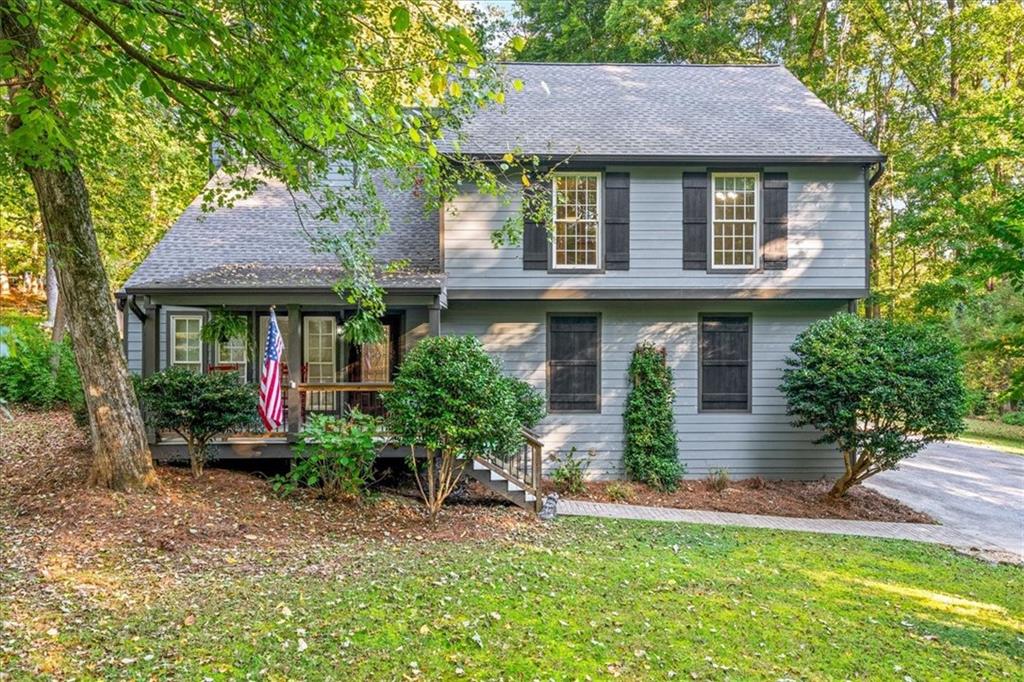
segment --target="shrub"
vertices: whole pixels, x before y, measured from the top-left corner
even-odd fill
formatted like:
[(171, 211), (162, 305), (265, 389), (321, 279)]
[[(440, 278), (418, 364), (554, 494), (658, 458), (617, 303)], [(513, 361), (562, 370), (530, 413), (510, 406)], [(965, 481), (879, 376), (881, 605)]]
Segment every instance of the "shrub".
[(636, 491), (632, 485), (625, 482), (616, 481), (608, 484), (605, 489), (606, 496), (614, 502), (625, 503), (632, 502), (635, 498)]
[(660, 490), (670, 491), (675, 489), (684, 471), (678, 460), (678, 445), (674, 422), (672, 374), (665, 361), (664, 352), (647, 342), (636, 345), (628, 371), (632, 386), (624, 412), (625, 443), (623, 458), (628, 476)]
[(0, 356), (0, 397), (10, 403), (21, 403), (43, 408), (65, 405), (73, 409), (84, 407), (84, 398), (69, 338), (60, 343), (55, 343), (51, 340), (49, 332), (41, 327), (39, 319), (20, 315), (9, 315), (0, 319), (0, 345), (6, 349)]
[(186, 441), (193, 475), (200, 477), (208, 457), (209, 443), (216, 435), (258, 428), (257, 405), (255, 386), (240, 383), (235, 373), (197, 373), (176, 366), (138, 381), (139, 398), (147, 421), (153, 428), (174, 431)]
[(321, 496), (331, 500), (355, 499), (364, 497), (371, 479), (377, 451), (376, 437), (381, 422), (375, 417), (353, 410), (346, 419), (322, 414), (313, 414), (298, 435), (295, 451), (297, 455), (288, 474), (276, 477), (273, 482), (274, 489), (287, 496), (301, 485), (317, 488)]
[(724, 491), (729, 487), (730, 481), (730, 477), (726, 469), (715, 469), (708, 474), (705, 481), (709, 488), (716, 492), (720, 493)]
[(564, 458), (556, 458), (558, 465), (552, 472), (551, 479), (560, 493), (578, 495), (586, 492), (585, 478), (591, 462), (596, 454), (594, 450), (590, 450), (585, 458), (576, 457), (577, 449), (574, 445), (566, 454)]
[(1001, 419), (1005, 424), (1012, 426), (1024, 426), (1024, 412), (1011, 412), (1003, 415)]
[[(381, 396), (387, 412), (387, 429), (399, 443), (411, 447), (409, 461), (432, 522), (436, 519), (445, 500), (458, 483), (465, 459), (475, 457), (506, 459), (524, 447), (522, 427), (532, 427), (543, 416), (542, 401), (524, 382), (504, 376), (497, 362), (487, 354), (477, 338), (466, 337), (431, 337), (418, 342), (404, 359), (396, 377), (393, 390)], [(417, 462), (416, 454), (422, 448), (424, 463)]]
[(877, 472), (895, 468), (902, 459), (912, 455), (930, 442), (947, 439), (962, 431), (966, 399), (961, 363), (955, 345), (935, 329), (881, 319), (864, 319), (845, 313), (815, 323), (797, 337), (781, 385), (795, 426), (809, 425), (823, 433), (818, 442), (834, 443), (843, 455), (845, 471), (829, 493), (834, 497), (842, 496), (849, 488)]

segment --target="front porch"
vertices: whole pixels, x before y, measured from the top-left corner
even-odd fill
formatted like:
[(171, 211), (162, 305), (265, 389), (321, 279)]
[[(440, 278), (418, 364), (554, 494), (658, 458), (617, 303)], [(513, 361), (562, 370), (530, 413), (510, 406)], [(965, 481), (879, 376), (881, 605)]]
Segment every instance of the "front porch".
[[(383, 417), (382, 394), (393, 389), (393, 381), (405, 354), (422, 338), (439, 334), (443, 295), (388, 296), (388, 312), (382, 320), (386, 331), (384, 341), (372, 344), (351, 344), (343, 338), (342, 329), (353, 308), (340, 305), (335, 295), (308, 294), (283, 300), (281, 294), (242, 297), (238, 294), (178, 293), (126, 297), (124, 301), (125, 325), (125, 351), (131, 368), (144, 376), (179, 365), (199, 372), (236, 372), (244, 382), (259, 383), (271, 309), (273, 305), (284, 342), (282, 374), (283, 429), (274, 432), (232, 434), (210, 443), (210, 460), (292, 459), (293, 446), (309, 417), (316, 414), (343, 416), (353, 409)], [(525, 446), (507, 461), (475, 459), (465, 461), (465, 474), (524, 508), (538, 509), (543, 446), (534, 434), (527, 432)], [(220, 311), (246, 318), (249, 337), (211, 343), (203, 339), (203, 327)], [(187, 461), (187, 445), (176, 433), (149, 432), (153, 458), (160, 461)], [(378, 458), (406, 458), (410, 449), (381, 442)]]

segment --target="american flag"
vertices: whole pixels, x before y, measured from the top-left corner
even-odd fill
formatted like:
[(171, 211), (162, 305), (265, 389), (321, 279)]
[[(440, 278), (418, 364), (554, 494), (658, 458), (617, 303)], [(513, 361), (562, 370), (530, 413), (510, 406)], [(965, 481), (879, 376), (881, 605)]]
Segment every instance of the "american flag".
[(260, 384), (258, 412), (263, 423), (268, 431), (273, 431), (280, 427), (283, 421), (283, 406), (281, 394), (281, 375), (280, 370), (281, 358), (284, 347), (276, 317), (275, 312), (271, 309), (266, 342), (266, 348)]

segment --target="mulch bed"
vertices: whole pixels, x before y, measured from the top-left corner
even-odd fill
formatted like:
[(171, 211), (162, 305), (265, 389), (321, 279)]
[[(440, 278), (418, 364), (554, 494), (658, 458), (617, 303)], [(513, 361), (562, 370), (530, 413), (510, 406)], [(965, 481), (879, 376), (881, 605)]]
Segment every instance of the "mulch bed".
[[(420, 503), (401, 491), (383, 493), (368, 502), (347, 504), (318, 500), (311, 491), (301, 490), (284, 499), (277, 495), (267, 479), (251, 473), (208, 467), (202, 478), (194, 479), (187, 467), (158, 466), (159, 489), (150, 493), (124, 494), (85, 486), (91, 450), (88, 440), (66, 411), (27, 411), (16, 407), (13, 422), (0, 421), (0, 552), (38, 566), (55, 555), (81, 566), (111, 554), (143, 562), (178, 557), (181, 563), (203, 563), (211, 557), (265, 562), (267, 556), (282, 556), (282, 568), (290, 562), (302, 566), (307, 553), (338, 554), (336, 547), (346, 543), (361, 546), (402, 543), (519, 540), (544, 531), (534, 516), (511, 506), (492, 503), (472, 504), (472, 491), (444, 510), (436, 526), (429, 525)], [(350, 546), (347, 554), (359, 554)]]
[(683, 481), (675, 493), (663, 493), (637, 483), (609, 482), (589, 482), (585, 493), (578, 495), (564, 495), (571, 498), (602, 502), (791, 517), (922, 523), (936, 523), (931, 517), (870, 489), (860, 486), (850, 490), (843, 499), (836, 501), (829, 500), (826, 495), (832, 485), (831, 481), (800, 482), (796, 481), (774, 481), (755, 478), (729, 482), (723, 490), (718, 491), (706, 480)]

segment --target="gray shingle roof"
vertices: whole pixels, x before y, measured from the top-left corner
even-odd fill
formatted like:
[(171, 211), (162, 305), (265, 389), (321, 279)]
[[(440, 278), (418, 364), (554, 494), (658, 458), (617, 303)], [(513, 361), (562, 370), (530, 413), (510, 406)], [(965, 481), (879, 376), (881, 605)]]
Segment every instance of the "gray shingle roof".
[[(301, 211), (297, 212), (296, 203), (283, 184), (275, 180), (269, 180), (250, 197), (239, 201), (231, 208), (221, 208), (205, 214), (201, 209), (201, 196), (191, 204), (125, 284), (125, 290), (130, 292), (148, 289), (172, 289), (329, 288), (343, 273), (332, 255), (314, 253), (304, 229), (311, 231), (344, 229), (345, 225), (312, 221), (308, 215), (299, 216), (312, 204), (306, 197), (296, 195)], [(440, 264), (438, 211), (425, 211), (423, 199), (412, 192), (389, 191), (382, 188), (379, 195), (390, 216), (391, 231), (381, 239), (376, 254), (380, 263), (403, 259), (409, 260), (409, 268), (383, 278), (383, 284), (390, 289), (428, 288), (440, 290), (445, 280)], [(223, 176), (218, 174), (210, 183), (224, 181)]]
[(510, 63), (503, 65), (508, 81), (519, 78), (525, 86), (519, 93), (509, 86), (504, 105), (492, 105), (463, 126), (463, 152), (487, 156), (500, 155), (517, 147), (530, 154), (600, 159), (625, 156), (680, 160), (824, 160), (877, 161), (883, 157), (877, 149), (863, 139), (782, 66), (764, 65), (748, 66)]

